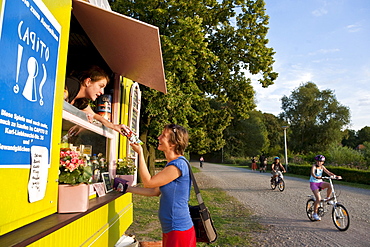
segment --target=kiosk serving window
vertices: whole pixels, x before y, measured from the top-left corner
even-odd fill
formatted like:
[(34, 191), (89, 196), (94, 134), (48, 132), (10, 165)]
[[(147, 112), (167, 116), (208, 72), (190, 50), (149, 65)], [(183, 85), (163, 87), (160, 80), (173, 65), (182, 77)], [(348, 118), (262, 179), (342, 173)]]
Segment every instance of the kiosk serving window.
[(73, 144), (72, 145), (77, 147), (86, 146), (91, 147), (90, 154), (86, 153), (85, 154), (90, 156), (101, 153), (104, 155), (106, 154), (108, 145), (108, 140), (114, 138), (114, 135), (112, 130), (105, 127), (99, 122), (89, 123), (86, 117), (86, 114), (78, 109), (69, 104), (70, 103), (65, 102), (63, 111), (62, 138), (62, 142), (67, 141), (69, 145)]
[[(108, 167), (112, 165), (116, 155), (114, 145), (117, 134), (116, 132), (102, 125), (102, 123), (96, 120), (90, 122), (87, 118), (87, 114), (68, 103), (64, 101), (63, 110), (62, 135), (62, 148), (73, 148), (89, 158), (93, 162), (96, 157), (104, 157)], [(113, 93), (117, 85), (115, 81), (117, 79), (114, 74), (81, 26), (72, 12), (70, 24), (70, 33), (68, 47), (66, 78), (71, 75), (88, 67), (93, 66), (97, 66), (104, 70), (111, 80), (104, 89), (104, 95), (100, 96), (96, 101), (91, 102), (90, 106), (98, 115), (101, 110), (109, 112), (109, 116), (103, 116), (110, 121), (115, 118), (110, 114), (113, 112), (112, 105), (112, 101), (116, 100)]]

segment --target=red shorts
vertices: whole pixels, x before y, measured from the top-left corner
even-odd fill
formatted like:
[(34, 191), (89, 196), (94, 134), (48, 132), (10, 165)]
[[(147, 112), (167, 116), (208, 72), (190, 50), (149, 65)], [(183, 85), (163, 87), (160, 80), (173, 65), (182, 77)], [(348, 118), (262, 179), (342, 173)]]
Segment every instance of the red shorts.
[(184, 231), (172, 231), (167, 233), (163, 233), (162, 236), (162, 246), (165, 247), (196, 247), (196, 237), (194, 227), (193, 227), (188, 230)]

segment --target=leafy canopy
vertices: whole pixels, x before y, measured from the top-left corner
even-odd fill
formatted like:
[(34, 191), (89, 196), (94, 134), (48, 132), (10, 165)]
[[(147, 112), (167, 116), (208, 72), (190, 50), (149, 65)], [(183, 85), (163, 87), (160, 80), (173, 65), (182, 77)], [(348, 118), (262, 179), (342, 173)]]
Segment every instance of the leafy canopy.
[(284, 96), (282, 99), (282, 107), (283, 111), (279, 116), (289, 124), (292, 135), (289, 136), (289, 145), (292, 150), (305, 153), (311, 151), (311, 152), (326, 150), (331, 143), (339, 144), (343, 137), (343, 132), (340, 131), (344, 126), (348, 125), (350, 121), (350, 113), (349, 108), (340, 104), (337, 100), (332, 90), (329, 89), (320, 91), (314, 82), (308, 82), (293, 90), (290, 96)]
[(152, 146), (156, 146), (156, 139), (165, 123), (177, 123), (188, 128), (191, 136), (190, 141), (189, 151), (204, 154), (213, 150), (219, 150), (225, 143), (223, 136), (225, 128), (230, 125), (232, 119), (242, 119), (248, 118), (248, 112), (255, 108), (254, 91), (250, 80), (245, 75), (246, 70), (252, 74), (261, 74), (260, 84), (264, 87), (272, 85), (278, 74), (272, 71), (274, 50), (267, 47), (268, 17), (265, 13), (265, 3), (261, 0), (226, 0), (222, 1), (210, 0), (166, 0), (162, 1), (154, 0), (110, 0), (111, 7), (116, 11), (134, 18), (159, 27), (168, 92), (166, 95), (142, 86), (141, 140)]

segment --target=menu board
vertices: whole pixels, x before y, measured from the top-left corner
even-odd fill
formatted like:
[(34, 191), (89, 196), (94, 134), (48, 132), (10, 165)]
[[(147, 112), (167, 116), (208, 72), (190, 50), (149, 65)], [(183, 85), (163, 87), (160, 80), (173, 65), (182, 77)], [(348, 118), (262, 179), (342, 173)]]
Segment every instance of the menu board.
[(57, 67), (59, 51), (61, 26), (41, 0), (3, 0), (0, 11), (0, 66), (1, 70), (0, 77), (0, 168), (29, 168), (31, 163), (31, 146), (45, 147), (50, 153), (52, 124)]

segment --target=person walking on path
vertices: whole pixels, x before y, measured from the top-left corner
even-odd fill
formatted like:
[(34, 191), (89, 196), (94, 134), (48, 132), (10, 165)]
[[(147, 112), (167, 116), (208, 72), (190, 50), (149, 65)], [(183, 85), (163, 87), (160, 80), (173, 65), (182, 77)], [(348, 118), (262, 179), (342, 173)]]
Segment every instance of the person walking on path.
[(267, 159), (265, 156), (263, 163), (260, 164), (260, 174), (261, 172), (265, 173), (267, 168), (267, 162), (268, 164)]
[(257, 165), (255, 157), (253, 157), (251, 161), (252, 162), (251, 167), (253, 171), (256, 171), (257, 169)]
[(200, 168), (203, 168), (203, 165), (204, 159), (202, 155), (200, 158)]

